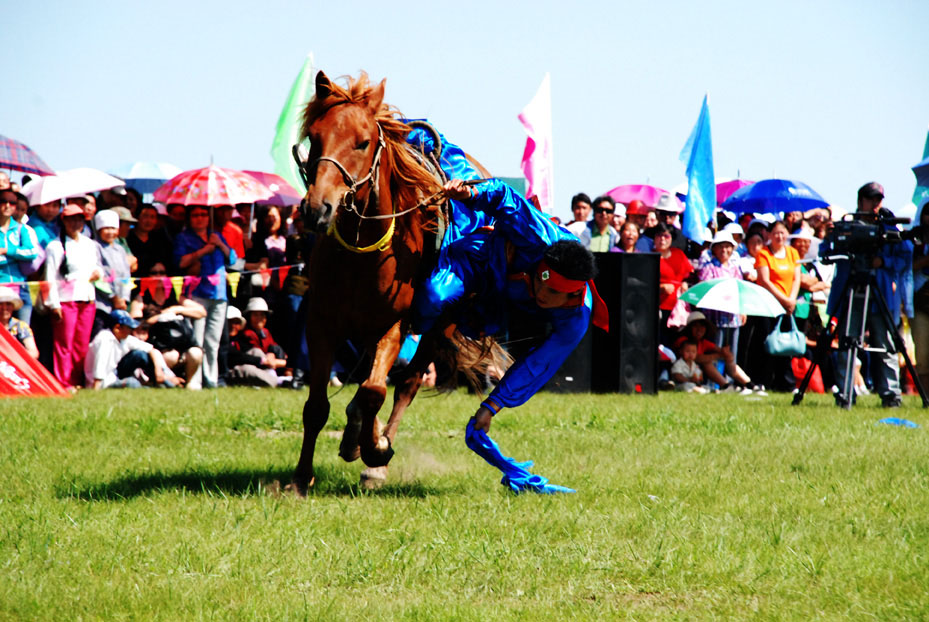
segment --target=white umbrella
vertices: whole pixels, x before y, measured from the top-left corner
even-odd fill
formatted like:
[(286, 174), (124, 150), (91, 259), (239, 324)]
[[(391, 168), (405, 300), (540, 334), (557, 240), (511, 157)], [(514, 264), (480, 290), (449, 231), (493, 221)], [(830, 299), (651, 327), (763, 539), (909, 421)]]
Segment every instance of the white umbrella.
[(78, 196), (125, 185), (124, 181), (96, 169), (88, 168), (76, 168), (52, 175), (36, 178), (27, 183), (23, 188), (23, 194), (28, 198), (31, 205), (37, 205), (74, 196)]

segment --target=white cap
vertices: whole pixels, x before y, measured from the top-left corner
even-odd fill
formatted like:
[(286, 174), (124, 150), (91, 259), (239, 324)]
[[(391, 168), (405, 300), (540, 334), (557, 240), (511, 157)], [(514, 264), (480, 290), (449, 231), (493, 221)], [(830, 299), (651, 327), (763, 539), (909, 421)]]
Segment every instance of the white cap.
[(232, 320), (244, 322), (245, 321), (243, 315), (237, 307), (233, 305), (227, 305), (226, 317), (227, 321), (232, 321)]
[(96, 230), (98, 231), (104, 228), (110, 227), (118, 229), (120, 224), (119, 214), (115, 211), (110, 209), (98, 211), (94, 217), (94, 225)]
[(737, 245), (734, 240), (731, 233), (730, 233), (724, 229), (724, 230), (718, 232), (713, 238), (710, 245), (714, 245), (720, 243), (728, 243), (734, 246)]
[(744, 232), (741, 226), (736, 222), (731, 222), (723, 228), (723, 231), (728, 233), (733, 236), (738, 235), (743, 235), (744, 237)]

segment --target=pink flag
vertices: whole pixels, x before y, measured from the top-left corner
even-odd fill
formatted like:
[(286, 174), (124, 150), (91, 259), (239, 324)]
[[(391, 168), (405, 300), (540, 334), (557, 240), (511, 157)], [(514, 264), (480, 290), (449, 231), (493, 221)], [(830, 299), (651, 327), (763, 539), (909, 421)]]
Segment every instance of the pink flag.
[(550, 75), (546, 73), (536, 94), (527, 106), (523, 109), (518, 118), (525, 128), (528, 136), (521, 164), (521, 168), (528, 182), (526, 194), (527, 199), (536, 196), (542, 210), (551, 213), (554, 206), (552, 139)]

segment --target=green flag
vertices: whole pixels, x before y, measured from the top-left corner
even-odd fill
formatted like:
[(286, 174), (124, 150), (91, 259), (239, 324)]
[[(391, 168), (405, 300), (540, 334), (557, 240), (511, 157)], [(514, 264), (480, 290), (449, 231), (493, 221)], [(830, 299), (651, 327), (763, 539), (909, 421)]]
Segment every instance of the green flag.
[[(918, 207), (923, 200), (929, 199), (929, 186), (925, 186), (921, 185), (917, 182), (912, 201)], [(929, 158), (929, 134), (927, 134), (926, 144), (925, 145), (922, 160)]]
[(301, 141), (300, 130), (302, 123), (302, 117), (305, 106), (314, 93), (313, 56), (311, 52), (307, 57), (293, 85), (277, 122), (276, 133), (271, 148), (271, 155), (274, 162), (274, 172), (282, 177), (298, 190), (306, 188), (292, 155), (292, 146)]

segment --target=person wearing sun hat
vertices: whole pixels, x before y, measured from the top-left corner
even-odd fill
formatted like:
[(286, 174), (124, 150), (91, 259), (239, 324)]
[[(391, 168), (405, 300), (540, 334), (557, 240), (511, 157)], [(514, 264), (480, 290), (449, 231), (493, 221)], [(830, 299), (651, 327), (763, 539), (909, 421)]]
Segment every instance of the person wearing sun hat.
[(87, 388), (98, 390), (108, 388), (138, 388), (143, 385), (137, 375), (137, 370), (141, 370), (145, 378), (155, 386), (174, 386), (181, 381), (166, 373), (165, 361), (160, 351), (151, 344), (133, 335), (132, 331), (139, 326), (139, 322), (122, 309), (115, 309), (108, 314), (108, 327), (100, 331), (90, 344), (84, 364), (84, 370)]
[(29, 355), (38, 360), (39, 354), (32, 330), (27, 323), (14, 316), (14, 312), (22, 308), (23, 302), (17, 293), (18, 289), (7, 286), (0, 285), (0, 327), (6, 330), (23, 345)]
[(131, 271), (128, 256), (124, 248), (117, 243), (120, 223), (118, 214), (113, 208), (97, 212), (94, 217), (94, 227), (96, 234), (97, 259), (103, 270), (103, 277), (96, 285), (96, 312), (92, 337), (109, 322), (109, 313), (115, 309), (127, 309), (130, 300), (131, 290), (130, 275)]
[(65, 388), (82, 386), (84, 377), (83, 362), (90, 342), (96, 309), (95, 282), (103, 276), (102, 266), (99, 264), (95, 242), (81, 233), (85, 225), (84, 210), (78, 204), (70, 203), (65, 206), (61, 215), (62, 226), (56, 239), (47, 245), (44, 279), (48, 286), (45, 302), (52, 318), (53, 346), (53, 374)]

